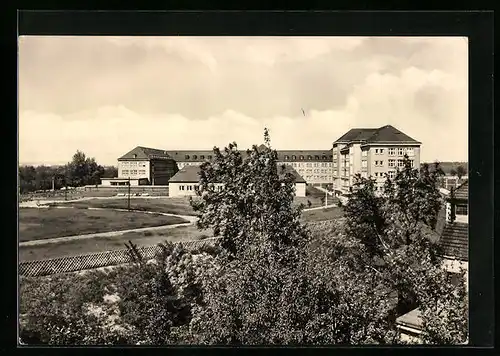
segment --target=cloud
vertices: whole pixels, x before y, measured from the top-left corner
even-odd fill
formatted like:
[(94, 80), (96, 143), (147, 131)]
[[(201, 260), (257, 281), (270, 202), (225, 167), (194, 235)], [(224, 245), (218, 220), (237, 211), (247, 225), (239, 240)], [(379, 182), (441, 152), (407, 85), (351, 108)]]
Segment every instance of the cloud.
[(78, 148), (106, 163), (115, 163), (117, 157), (138, 145), (170, 149), (209, 148), (236, 140), (245, 147), (261, 142), (264, 126), (270, 127), (273, 146), (282, 149), (328, 149), (334, 140), (353, 127), (377, 127), (390, 123), (423, 143), (422, 159), (462, 160), (467, 158), (467, 49), (467, 40), (462, 38), (256, 37), (22, 37), (19, 41), (19, 99), (20, 161), (67, 161)]

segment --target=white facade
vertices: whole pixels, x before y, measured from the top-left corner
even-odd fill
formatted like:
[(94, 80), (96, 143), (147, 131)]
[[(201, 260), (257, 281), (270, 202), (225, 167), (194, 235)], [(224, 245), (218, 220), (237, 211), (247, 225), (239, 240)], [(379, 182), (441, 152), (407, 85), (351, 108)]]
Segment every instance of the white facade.
[(131, 177), (129, 178), (137, 179), (144, 178), (150, 180), (150, 163), (147, 159), (143, 161), (118, 161), (118, 178), (126, 178)]
[[(169, 196), (172, 197), (195, 196), (198, 188), (199, 182), (169, 182)], [(299, 182), (294, 184), (296, 189), (295, 193), (297, 197), (306, 197), (306, 183)], [(221, 189), (223, 185), (221, 184), (216, 184), (216, 189)]]

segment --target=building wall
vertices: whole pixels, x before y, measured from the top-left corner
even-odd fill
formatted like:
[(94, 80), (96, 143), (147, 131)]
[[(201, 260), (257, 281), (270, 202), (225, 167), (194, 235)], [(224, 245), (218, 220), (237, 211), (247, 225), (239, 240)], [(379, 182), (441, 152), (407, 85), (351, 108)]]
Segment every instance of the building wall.
[(141, 178), (145, 178), (150, 180), (150, 163), (148, 160), (140, 161), (134, 160), (136, 161), (118, 161), (118, 177), (121, 178), (128, 178), (128, 177), (137, 179)]
[(296, 192), (296, 196), (301, 197), (305, 197), (306, 195), (306, 183), (297, 183), (295, 184)]
[(152, 159), (150, 166), (150, 184), (155, 185), (169, 185), (169, 178), (173, 177), (178, 170), (178, 166), (174, 160), (170, 159)]
[[(196, 192), (199, 182), (169, 182), (169, 196), (173, 197), (190, 196), (195, 196)], [(296, 196), (301, 197), (306, 197), (306, 183), (295, 183), (295, 192)], [(220, 184), (216, 184), (215, 186), (220, 189), (224, 185)]]

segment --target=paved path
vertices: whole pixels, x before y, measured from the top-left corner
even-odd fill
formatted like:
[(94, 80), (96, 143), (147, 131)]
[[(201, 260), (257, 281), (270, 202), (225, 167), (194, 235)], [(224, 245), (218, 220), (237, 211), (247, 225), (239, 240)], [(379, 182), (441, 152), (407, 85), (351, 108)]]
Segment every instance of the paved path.
[[(171, 214), (151, 211), (133, 210), (129, 211), (150, 214), (157, 214), (167, 216), (179, 217), (188, 221), (187, 223), (183, 223), (168, 225), (164, 225), (140, 228), (129, 229), (87, 234), (75, 235), (55, 238), (34, 240), (31, 241), (19, 242), (19, 247), (40, 245), (56, 243), (76, 240), (93, 238), (119, 236), (131, 232), (137, 232), (152, 231), (166, 229), (171, 229), (185, 226), (189, 226), (195, 223), (199, 219), (195, 216)], [(88, 210), (110, 210), (128, 212), (129, 210), (125, 209), (103, 208), (95, 208), (89, 207)], [(319, 210), (337, 206), (335, 205), (328, 205), (327, 207), (323, 206), (304, 209), (303, 211)], [(45, 204), (34, 207), (44, 208), (48, 202), (43, 202)], [(55, 208), (71, 208), (69, 207), (59, 206)]]
[[(76, 240), (94, 238), (116, 236), (131, 232), (139, 232), (159, 230), (176, 228), (185, 226), (189, 226), (195, 223), (199, 219), (195, 216), (181, 215), (165, 213), (144, 211), (134, 210), (130, 210), (133, 212), (137, 212), (149, 214), (157, 214), (167, 216), (178, 217), (186, 220), (189, 222), (168, 225), (164, 225), (140, 228), (104, 232), (87, 234), (76, 235), (61, 237), (46, 239), (42, 239), (22, 242), (18, 243), (20, 247), (27, 246), (41, 245)], [(87, 208), (90, 210), (111, 210), (128, 212), (128, 209), (91, 208)], [(65, 207), (56, 207), (64, 209)]]

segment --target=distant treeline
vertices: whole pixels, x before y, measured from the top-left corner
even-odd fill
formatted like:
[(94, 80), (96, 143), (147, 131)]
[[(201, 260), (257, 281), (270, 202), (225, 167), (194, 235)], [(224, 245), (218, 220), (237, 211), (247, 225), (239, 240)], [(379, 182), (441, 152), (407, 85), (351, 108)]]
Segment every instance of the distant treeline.
[[(461, 176), (467, 176), (468, 168), (468, 162), (439, 162), (439, 166), (443, 171), (445, 175)], [(432, 166), (432, 163), (429, 163), (430, 166)]]
[(87, 157), (82, 151), (77, 151), (70, 162), (65, 165), (53, 166), (39, 166), (25, 165), (19, 167), (19, 188), (21, 193), (27, 193), (42, 190), (52, 189), (54, 181), (54, 188), (59, 189), (66, 186), (71, 187), (100, 184), (102, 178), (111, 178), (117, 176), (117, 168), (110, 166), (102, 166), (96, 163), (95, 159)]

